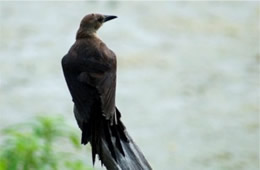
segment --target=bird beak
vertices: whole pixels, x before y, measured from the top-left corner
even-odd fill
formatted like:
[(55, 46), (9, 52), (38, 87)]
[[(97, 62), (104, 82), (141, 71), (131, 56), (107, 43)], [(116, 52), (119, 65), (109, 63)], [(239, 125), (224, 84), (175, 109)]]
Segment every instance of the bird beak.
[(117, 18), (117, 16), (114, 16), (110, 15), (112, 16), (106, 15), (104, 15), (104, 22)]

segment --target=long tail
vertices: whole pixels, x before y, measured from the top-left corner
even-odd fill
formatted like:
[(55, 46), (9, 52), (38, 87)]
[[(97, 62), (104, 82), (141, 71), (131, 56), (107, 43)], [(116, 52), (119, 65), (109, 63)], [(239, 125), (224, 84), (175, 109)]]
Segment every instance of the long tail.
[(95, 118), (96, 122), (93, 122), (91, 129), (92, 133), (91, 134), (90, 141), (92, 148), (92, 152), (93, 164), (95, 161), (96, 153), (101, 161), (108, 170), (151, 170), (151, 167), (138, 147), (134, 142), (127, 132), (125, 127), (120, 119), (120, 113), (117, 109), (117, 123), (111, 124), (109, 120), (106, 120), (102, 115), (102, 118)]

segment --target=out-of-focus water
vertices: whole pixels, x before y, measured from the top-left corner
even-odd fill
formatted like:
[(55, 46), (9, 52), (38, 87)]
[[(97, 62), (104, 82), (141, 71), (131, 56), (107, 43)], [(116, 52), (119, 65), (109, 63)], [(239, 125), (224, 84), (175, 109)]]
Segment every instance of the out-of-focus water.
[(126, 125), (128, 130), (144, 153), (154, 169), (161, 170), (257, 170), (259, 166), (258, 148), (259, 144), (259, 56), (259, 2), (115, 2), (0, 2), (0, 20), (1, 24), (0, 41), (0, 128), (19, 122), (26, 121), (36, 115), (64, 115), (72, 125), (76, 126), (72, 112), (72, 102), (62, 74), (60, 60), (74, 42), (75, 34), (81, 19), (84, 15), (93, 12), (118, 15), (118, 19), (107, 23), (99, 30), (99, 35), (118, 56), (118, 65), (117, 105), (123, 114), (122, 118)]

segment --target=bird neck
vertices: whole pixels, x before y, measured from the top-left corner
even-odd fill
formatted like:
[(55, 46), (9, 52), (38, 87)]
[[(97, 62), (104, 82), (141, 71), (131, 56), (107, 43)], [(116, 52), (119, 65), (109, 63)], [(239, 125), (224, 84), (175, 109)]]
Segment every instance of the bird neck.
[(90, 38), (97, 37), (96, 34), (96, 30), (87, 30), (82, 28), (78, 28), (80, 29), (77, 31), (76, 37), (76, 41), (77, 39)]

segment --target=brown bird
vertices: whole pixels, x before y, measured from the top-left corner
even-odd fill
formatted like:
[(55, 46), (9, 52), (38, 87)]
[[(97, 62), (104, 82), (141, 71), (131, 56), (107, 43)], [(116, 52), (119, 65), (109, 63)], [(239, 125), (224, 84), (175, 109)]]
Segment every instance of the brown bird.
[(86, 144), (90, 142), (92, 148), (92, 153), (93, 165), (95, 162), (96, 153), (98, 155), (102, 165), (104, 164), (108, 170), (148, 170), (152, 169), (141, 152), (128, 134), (125, 127), (120, 119), (121, 115), (115, 104), (116, 82), (116, 75), (117, 67), (116, 56), (113, 51), (108, 48), (105, 43), (100, 40), (95, 32), (107, 21), (117, 18), (116, 16), (110, 16), (99, 14), (88, 14), (82, 20), (76, 35), (76, 41), (72, 46), (67, 54), (62, 58), (62, 65), (63, 71), (74, 105), (74, 114), (78, 125), (82, 132), (81, 144)]

